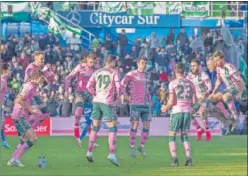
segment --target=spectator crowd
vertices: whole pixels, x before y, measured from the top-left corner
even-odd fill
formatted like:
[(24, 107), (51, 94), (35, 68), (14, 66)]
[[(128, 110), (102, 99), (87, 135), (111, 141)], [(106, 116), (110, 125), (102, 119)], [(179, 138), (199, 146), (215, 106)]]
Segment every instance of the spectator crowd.
[[(69, 91), (69, 99), (64, 99), (64, 79), (82, 59), (91, 52), (95, 54), (97, 59), (95, 65), (96, 70), (103, 67), (104, 61), (109, 54), (115, 54), (118, 60), (117, 65), (121, 78), (123, 78), (127, 72), (136, 69), (136, 61), (138, 57), (145, 57), (148, 59), (147, 68), (150, 80), (152, 80), (152, 91), (153, 115), (156, 116), (162, 115), (160, 111), (161, 105), (166, 102), (166, 98), (168, 95), (168, 83), (175, 78), (174, 71), (176, 62), (181, 62), (185, 64), (186, 73), (190, 71), (190, 61), (194, 59), (198, 60), (201, 65), (202, 69), (208, 73), (213, 84), (216, 79), (216, 73), (208, 70), (206, 66), (206, 61), (211, 53), (217, 50), (228, 50), (228, 46), (218, 32), (209, 32), (203, 40), (200, 36), (188, 36), (183, 28), (176, 36), (175, 29), (171, 29), (169, 34), (161, 38), (158, 37), (155, 32), (145, 38), (138, 37), (133, 43), (131, 49), (127, 51), (128, 45), (128, 39), (124, 29), (114, 41), (110, 35), (106, 35), (106, 39), (100, 40), (97, 35), (93, 40), (89, 50), (81, 47), (81, 41), (75, 36), (67, 40), (67, 47), (62, 47), (59, 43), (59, 39), (51, 33), (46, 34), (32, 35), (25, 33), (24, 37), (10, 36), (6, 41), (2, 41), (1, 50), (1, 58), (3, 62), (8, 62), (11, 67), (11, 77), (8, 82), (9, 91), (6, 97), (6, 106), (13, 107), (13, 102), (16, 95), (21, 90), (24, 79), (24, 73), (26, 68), (33, 60), (32, 53), (37, 50), (42, 50), (45, 54), (45, 63), (55, 74), (55, 79), (53, 83), (40, 87), (40, 94), (48, 105), (52, 117), (60, 116), (67, 117), (74, 113), (74, 104), (75, 96), (73, 91), (75, 82), (71, 84)], [(118, 103), (118, 112), (120, 116), (128, 116), (129, 113), (127, 104)], [(240, 37), (237, 42), (238, 47), (244, 52), (244, 56), (247, 61), (247, 55), (245, 54), (247, 50), (247, 46)]]

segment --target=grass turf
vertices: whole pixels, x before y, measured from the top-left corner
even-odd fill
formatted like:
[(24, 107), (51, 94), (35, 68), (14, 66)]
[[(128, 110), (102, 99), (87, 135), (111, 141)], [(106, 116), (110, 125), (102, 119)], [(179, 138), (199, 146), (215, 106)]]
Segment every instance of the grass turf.
[[(247, 136), (226, 136), (221, 137), (213, 137), (212, 142), (201, 141), (197, 143), (194, 137), (190, 137), (192, 151), (193, 167), (184, 167), (185, 158), (182, 145), (178, 137), (177, 142), (177, 148), (180, 167), (170, 167), (171, 159), (168, 147), (168, 137), (150, 137), (146, 146), (146, 150), (149, 155), (149, 158), (143, 158), (137, 151), (137, 158), (134, 159), (129, 156), (128, 137), (118, 137), (117, 152), (117, 156), (121, 165), (119, 168), (113, 165), (107, 160), (108, 148), (107, 137), (99, 137), (97, 142), (101, 146), (94, 150), (95, 163), (88, 163), (85, 157), (88, 142), (86, 138), (83, 142), (83, 148), (77, 148), (75, 140), (71, 137), (40, 137), (36, 145), (28, 152), (23, 156), (22, 161), (26, 166), (25, 168), (19, 168), (7, 167), (6, 164), (19, 140), (15, 137), (9, 137), (8, 141), (12, 148), (8, 150), (6, 149), (2, 149), (1, 154), (1, 162), (0, 175), (7, 176), (23, 176), (54, 175), (65, 176), (69, 175), (110, 176), (114, 175), (123, 176), (173, 176), (177, 175), (190, 176), (198, 176), (203, 175), (216, 176), (220, 175), (223, 176), (232, 175), (234, 176), (247, 175)], [(45, 156), (47, 160), (47, 169), (41, 169), (37, 167), (37, 162), (38, 156)]]

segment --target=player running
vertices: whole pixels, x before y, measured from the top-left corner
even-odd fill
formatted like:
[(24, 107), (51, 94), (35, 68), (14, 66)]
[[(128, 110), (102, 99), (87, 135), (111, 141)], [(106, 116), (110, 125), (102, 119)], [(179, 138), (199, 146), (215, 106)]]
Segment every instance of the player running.
[(196, 100), (195, 88), (193, 84), (188, 80), (184, 76), (184, 64), (180, 63), (176, 65), (175, 70), (176, 79), (169, 83), (169, 99), (167, 105), (163, 105), (161, 109), (162, 112), (166, 112), (172, 108), (171, 118), (169, 124), (169, 147), (170, 151), (173, 161), (172, 166), (179, 166), (176, 149), (176, 136), (177, 132), (181, 131), (181, 140), (183, 143), (186, 155), (186, 161), (185, 166), (192, 166), (191, 151), (190, 145), (188, 139), (188, 134), (192, 117), (192, 106), (195, 104)]
[(43, 83), (44, 79), (44, 78), (40, 72), (36, 70), (33, 70), (33, 71), (29, 73), (29, 82), (25, 83), (21, 92), (16, 97), (14, 106), (13, 111), (11, 116), (13, 120), (17, 130), (20, 135), (25, 135), (26, 141), (17, 145), (16, 149), (11, 158), (8, 162), (7, 165), (8, 166), (25, 167), (20, 161), (21, 156), (31, 148), (35, 143), (37, 139), (37, 137), (33, 129), (27, 120), (28, 119), (30, 114), (39, 118), (42, 114), (41, 110), (37, 108), (35, 108), (31, 106), (33, 98), (38, 95), (37, 89), (39, 85)]
[[(147, 59), (142, 57), (140, 57), (137, 61), (137, 70), (131, 71), (128, 73), (126, 75), (123, 79), (121, 83), (122, 87), (124, 91), (124, 95), (128, 95), (127, 92), (127, 87), (131, 88), (130, 89), (130, 98), (129, 102), (130, 106), (130, 119), (131, 123), (130, 136), (129, 146), (130, 144), (130, 155), (135, 158), (136, 157), (135, 148), (135, 141), (140, 120), (142, 121), (143, 127), (141, 134), (141, 138), (139, 148), (138, 146), (138, 151), (143, 155), (141, 156), (147, 157), (147, 153), (145, 152), (144, 147), (149, 135), (149, 131), (151, 119), (151, 101), (150, 88), (151, 82), (148, 78), (148, 73), (144, 71), (146, 70)], [(124, 98), (124, 96), (121, 97)]]
[(10, 111), (3, 105), (5, 104), (4, 97), (8, 90), (7, 81), (7, 80), (10, 75), (10, 69), (8, 64), (7, 63), (3, 63), (2, 65), (1, 84), (1, 91), (0, 100), (1, 114), (2, 112), (1, 132), (2, 146), (6, 148), (10, 148), (10, 147), (7, 142), (6, 139), (4, 131), (5, 123), (4, 111)]
[(109, 145), (109, 151), (108, 160), (112, 162), (115, 166), (120, 166), (115, 155), (116, 144), (117, 140), (117, 115), (115, 103), (116, 96), (119, 97), (120, 95), (120, 80), (118, 72), (115, 68), (116, 60), (115, 56), (109, 55), (105, 62), (105, 67), (93, 73), (86, 87), (90, 93), (94, 96), (93, 101), (92, 126), (92, 130), (90, 134), (89, 141), (88, 151), (86, 157), (89, 162), (94, 162), (93, 155), (93, 147), (95, 142), (97, 138), (97, 134), (100, 128), (101, 122), (103, 120), (109, 128), (109, 135), (108, 139)]
[(76, 66), (73, 70), (65, 79), (65, 96), (68, 97), (68, 92), (70, 84), (72, 80), (72, 79), (76, 78), (76, 88), (75, 90), (76, 94), (76, 98), (75, 102), (76, 106), (75, 115), (74, 137), (75, 137), (79, 148), (80, 146), (81, 148), (81, 142), (80, 138), (79, 125), (80, 118), (81, 118), (84, 111), (84, 103), (92, 103), (93, 98), (86, 88), (87, 83), (90, 77), (93, 73), (94, 72), (93, 68), (95, 61), (94, 57), (90, 55), (89, 55), (80, 63)]
[[(238, 71), (232, 64), (225, 62), (225, 57), (223, 52), (219, 50), (220, 51), (216, 51), (213, 55), (213, 58), (216, 64), (217, 68), (216, 67), (217, 75), (217, 79), (215, 83), (215, 86), (212, 93), (211, 98), (215, 100), (222, 101), (226, 104), (227, 104), (229, 111), (232, 113), (233, 117), (233, 122), (231, 131), (232, 133), (239, 123), (239, 119), (236, 108), (234, 102), (235, 99), (240, 99), (242, 94), (245, 89), (245, 84)], [(224, 91), (216, 93), (222, 81), (223, 81), (226, 86), (226, 88)], [(205, 106), (206, 107), (207, 103)]]
[[(52, 83), (54, 79), (54, 73), (47, 67), (49, 66), (44, 66), (45, 56), (43, 52), (41, 51), (35, 51), (33, 55), (34, 59), (34, 62), (30, 63), (26, 69), (25, 72), (25, 76), (24, 81), (25, 83), (30, 81), (30, 76), (34, 70), (37, 70), (41, 72), (44, 77), (44, 78), (47, 83)], [(32, 124), (31, 125), (32, 128), (34, 129), (44, 121), (49, 115), (49, 110), (46, 104), (42, 101), (41, 97), (37, 94), (34, 98), (32, 102), (32, 105), (35, 106), (41, 110), (42, 114), (39, 118), (32, 119), (30, 118)]]

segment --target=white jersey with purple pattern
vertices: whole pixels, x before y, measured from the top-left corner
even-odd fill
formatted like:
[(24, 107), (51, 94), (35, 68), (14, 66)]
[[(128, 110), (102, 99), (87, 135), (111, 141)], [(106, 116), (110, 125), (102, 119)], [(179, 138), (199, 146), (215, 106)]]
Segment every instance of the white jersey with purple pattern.
[(116, 95), (118, 98), (120, 95), (120, 79), (118, 71), (116, 69), (108, 68), (103, 68), (94, 72), (92, 76), (90, 78), (86, 87), (91, 94), (94, 95), (93, 102), (96, 103), (103, 103), (111, 106), (115, 104)]
[(211, 82), (209, 77), (205, 72), (201, 71), (197, 74), (193, 74), (192, 72), (188, 73), (187, 77), (185, 78), (191, 81), (194, 85), (195, 86), (196, 94), (197, 99), (200, 99), (206, 97), (206, 95), (210, 94), (212, 90), (212, 87)]
[(192, 97), (195, 96), (195, 88), (192, 82), (188, 80), (185, 78), (177, 78), (169, 83), (169, 93), (174, 95), (174, 105), (172, 109), (172, 114), (179, 113), (192, 113)]
[(130, 98), (131, 100), (130, 105), (150, 105), (151, 98), (150, 91), (150, 81), (148, 78), (148, 73), (144, 72), (139, 72), (136, 70), (132, 71), (130, 71), (130, 72), (126, 74), (121, 83), (123, 90), (124, 88), (124, 93), (128, 85), (130, 88)]
[(243, 92), (243, 91), (245, 88), (245, 84), (240, 74), (236, 68), (231, 64), (229, 63), (225, 63), (223, 68), (219, 67), (217, 67), (217, 78), (222, 80), (228, 89), (235, 89), (239, 90)]

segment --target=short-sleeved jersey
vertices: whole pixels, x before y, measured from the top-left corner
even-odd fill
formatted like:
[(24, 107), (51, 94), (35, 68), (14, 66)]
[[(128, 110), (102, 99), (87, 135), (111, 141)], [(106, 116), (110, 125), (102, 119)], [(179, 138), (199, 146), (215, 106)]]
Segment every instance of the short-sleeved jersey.
[(204, 96), (211, 93), (212, 87), (211, 82), (209, 77), (205, 72), (201, 71), (197, 74), (193, 74), (192, 72), (188, 73), (187, 77), (185, 78), (191, 81), (194, 85), (195, 87), (197, 100), (198, 99), (206, 97)]
[[(36, 96), (38, 96), (38, 94), (37, 90), (38, 86), (30, 82), (26, 82), (28, 83), (24, 83), (23, 87), (21, 91), (17, 96), (22, 96), (24, 100), (27, 105), (31, 105), (32, 103), (33, 98)], [(18, 119), (20, 117), (28, 117), (29, 115), (28, 111), (23, 109), (22, 108), (20, 104), (15, 102), (13, 109), (12, 116), (13, 119)]]
[(72, 79), (76, 77), (76, 88), (75, 92), (80, 92), (87, 91), (86, 86), (88, 82), (90, 77), (93, 73), (94, 72), (93, 68), (89, 68), (85, 63), (84, 63), (77, 65), (74, 69), (65, 79), (65, 90), (68, 91), (70, 84)]
[[(41, 71), (41, 68), (33, 63), (30, 63), (26, 69), (25, 71), (25, 75), (24, 82), (27, 82), (30, 77), (33, 70), (37, 70)], [(44, 76), (47, 83), (52, 83), (54, 79), (54, 73), (51, 71), (45, 71), (43, 72), (43, 76)]]
[(126, 89), (127, 86), (131, 87), (130, 88), (130, 96), (131, 100), (130, 104), (133, 105), (150, 105), (151, 98), (150, 91), (150, 81), (148, 78), (148, 73), (144, 72), (139, 72), (136, 70), (132, 71), (130, 71), (130, 72), (126, 74), (121, 83), (122, 87), (122, 89)]
[(222, 80), (228, 89), (232, 89), (233, 88), (237, 89), (241, 89), (243, 90), (245, 86), (244, 82), (240, 75), (240, 74), (236, 68), (231, 64), (229, 63), (225, 63), (223, 68), (219, 67), (217, 67), (217, 78)]
[(4, 97), (7, 91), (8, 87), (7, 86), (7, 82), (6, 78), (5, 78), (1, 76), (1, 90), (0, 101), (3, 106), (4, 104)]
[(185, 78), (178, 78), (169, 83), (169, 93), (174, 95), (174, 105), (172, 109), (172, 114), (179, 113), (191, 113), (192, 111), (192, 97), (194, 96), (195, 92), (195, 88), (192, 82), (188, 80)]
[(102, 103), (109, 105), (114, 105), (115, 103), (115, 98), (120, 96), (120, 78), (117, 70), (116, 69), (108, 68), (102, 68), (102, 69), (95, 71), (89, 80), (87, 85), (86, 87), (91, 94), (94, 95), (93, 102)]

